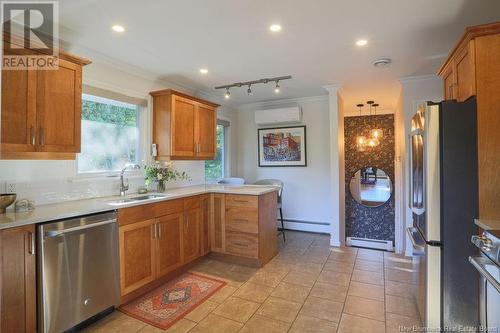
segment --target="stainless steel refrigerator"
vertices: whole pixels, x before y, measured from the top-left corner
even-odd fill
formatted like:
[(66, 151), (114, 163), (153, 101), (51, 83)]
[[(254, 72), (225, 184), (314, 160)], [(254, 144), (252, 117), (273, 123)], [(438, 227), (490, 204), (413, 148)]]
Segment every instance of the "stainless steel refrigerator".
[(476, 116), (476, 99), (473, 97), (464, 102), (447, 101), (422, 105), (412, 119), (412, 127), (410, 137), (410, 206), (413, 216), (413, 227), (407, 229), (419, 263), (418, 267), (419, 287), (417, 295), (418, 305), (423, 325), (432, 328), (447, 328), (449, 332), (458, 331), (464, 327), (477, 327), (479, 323), (478, 302), (478, 274), (468, 262), (468, 255), (477, 252), (470, 240), (477, 231), (474, 220), (478, 215), (477, 125)]

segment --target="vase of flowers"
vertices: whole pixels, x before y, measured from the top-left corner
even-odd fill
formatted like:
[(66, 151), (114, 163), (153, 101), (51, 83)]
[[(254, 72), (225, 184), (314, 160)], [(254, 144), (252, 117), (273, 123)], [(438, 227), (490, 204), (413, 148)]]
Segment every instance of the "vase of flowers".
[(166, 188), (166, 182), (170, 180), (189, 180), (189, 177), (186, 172), (181, 172), (174, 169), (171, 162), (164, 162), (156, 161), (155, 163), (145, 166), (145, 185), (149, 187), (153, 183), (157, 183), (157, 192), (165, 192)]

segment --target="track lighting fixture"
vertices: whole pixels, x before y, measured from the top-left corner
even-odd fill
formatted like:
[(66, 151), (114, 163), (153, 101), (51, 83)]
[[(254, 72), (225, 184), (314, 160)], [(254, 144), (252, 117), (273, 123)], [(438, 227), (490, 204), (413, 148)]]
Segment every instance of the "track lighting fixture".
[(274, 92), (279, 93), (281, 89), (279, 82), (283, 80), (287, 80), (292, 78), (291, 74), (286, 76), (267, 78), (251, 81), (241, 82), (220, 86), (215, 87), (215, 89), (227, 89), (224, 95), (227, 100), (230, 96), (229, 89), (235, 87), (239, 88), (247, 86), (247, 94), (250, 95), (252, 94), (251, 86), (255, 84), (266, 84), (270, 82), (275, 82)]
[(280, 91), (280, 89), (279, 80), (276, 80), (276, 82), (275, 91), (274, 89), (275, 93), (279, 93)]

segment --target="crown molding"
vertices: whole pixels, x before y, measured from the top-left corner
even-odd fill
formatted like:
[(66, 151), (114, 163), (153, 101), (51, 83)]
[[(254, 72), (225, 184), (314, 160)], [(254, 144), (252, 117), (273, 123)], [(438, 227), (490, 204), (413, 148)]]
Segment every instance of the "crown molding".
[(428, 75), (408, 76), (398, 78), (398, 80), (401, 84), (415, 82), (424, 81), (435, 80), (439, 80), (442, 78), (441, 77), (434, 74), (426, 74)]
[(318, 101), (328, 101), (328, 95), (317, 95), (319, 96), (314, 96), (294, 98), (283, 99), (249, 103), (239, 105), (239, 106), (235, 108), (239, 111), (243, 111), (245, 110), (263, 107), (275, 106), (279, 105), (295, 103), (315, 102)]
[(341, 88), (341, 84), (329, 84), (331, 85), (327, 85), (321, 86), (326, 90), (331, 94), (332, 93), (338, 93)]

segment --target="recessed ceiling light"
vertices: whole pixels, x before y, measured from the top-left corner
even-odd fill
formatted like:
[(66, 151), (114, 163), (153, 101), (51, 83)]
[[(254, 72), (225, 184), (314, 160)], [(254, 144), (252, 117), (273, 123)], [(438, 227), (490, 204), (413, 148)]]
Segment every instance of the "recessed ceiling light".
[(359, 39), (361, 40), (357, 40), (356, 43), (357, 46), (363, 46), (367, 45), (368, 41), (364, 39)]
[(204, 68), (202, 68), (198, 71), (202, 74), (207, 74), (208, 73), (208, 69)]
[(113, 31), (121, 33), (125, 31), (125, 28), (121, 25), (113, 25), (112, 28)]
[(273, 32), (278, 32), (282, 30), (282, 29), (281, 25), (277, 24), (273, 24), (268, 28)]

